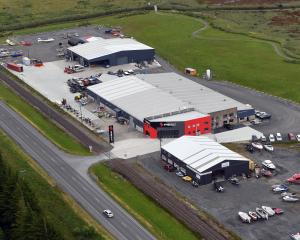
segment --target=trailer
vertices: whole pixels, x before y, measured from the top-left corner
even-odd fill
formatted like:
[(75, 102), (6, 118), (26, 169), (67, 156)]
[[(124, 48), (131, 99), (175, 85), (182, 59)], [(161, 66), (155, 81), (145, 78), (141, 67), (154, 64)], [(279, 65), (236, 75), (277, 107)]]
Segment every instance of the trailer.
[(23, 72), (23, 66), (19, 64), (11, 63), (7, 63), (7, 68), (18, 72)]

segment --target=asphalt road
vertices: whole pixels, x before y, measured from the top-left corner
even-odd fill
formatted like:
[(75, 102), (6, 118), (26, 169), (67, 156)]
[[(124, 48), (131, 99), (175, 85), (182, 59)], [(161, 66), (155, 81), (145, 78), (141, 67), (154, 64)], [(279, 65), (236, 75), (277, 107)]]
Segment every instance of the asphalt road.
[[(64, 159), (64, 155), (59, 152), (52, 144), (19, 115), (6, 106), (3, 102), (0, 102), (0, 127), (10, 136), (34, 159), (40, 164), (65, 192), (69, 193), (80, 205), (84, 208), (103, 226), (114, 236), (118, 239), (125, 240), (139, 240), (156, 239), (127, 213), (120, 207), (106, 194), (94, 184), (91, 183), (84, 178), (71, 167)], [(115, 215), (113, 219), (108, 219), (101, 213), (105, 209), (111, 209)]]

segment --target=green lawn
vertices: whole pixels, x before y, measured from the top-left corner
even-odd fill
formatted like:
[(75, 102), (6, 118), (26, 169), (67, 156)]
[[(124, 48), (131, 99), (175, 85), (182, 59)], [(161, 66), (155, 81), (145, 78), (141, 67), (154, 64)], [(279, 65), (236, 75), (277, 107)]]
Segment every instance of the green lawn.
[[(34, 161), (27, 156), (15, 143), (0, 130), (0, 151), (3, 159), (11, 171), (18, 174), (28, 185), (30, 189), (34, 194), (39, 206), (46, 217), (48, 222), (62, 235), (64, 240), (70, 240), (79, 239), (83, 240), (87, 239), (96, 240), (105, 239), (97, 234), (93, 234), (94, 230), (88, 227), (87, 223), (82, 220), (63, 199), (62, 192), (56, 187), (51, 186), (46, 180), (45, 175), (43, 171), (43, 177), (38, 173), (42, 173), (42, 172)], [(84, 236), (89, 231), (91, 238), (85, 237)]]
[(139, 40), (156, 48), (157, 53), (181, 70), (188, 66), (198, 69), (202, 76), (205, 70), (210, 67), (218, 80), (227, 80), (285, 98), (300, 102), (300, 64), (289, 63), (276, 54), (273, 48), (269, 43), (238, 34), (233, 34), (221, 31), (210, 27), (203, 32), (199, 33), (198, 38), (192, 37), (192, 32), (202, 27), (202, 24), (193, 18), (181, 15), (169, 14), (152, 14), (137, 15), (125, 18), (109, 18), (96, 21), (112, 25), (121, 25), (126, 33), (130, 34)]
[(105, 164), (101, 163), (92, 167), (90, 171), (96, 175), (99, 179), (100, 186), (111, 195), (125, 208), (137, 218), (147, 228), (160, 239), (167, 239), (172, 240), (176, 239), (185, 240), (199, 239), (182, 224), (175, 219), (175, 218), (136, 188), (133, 185), (118, 174), (112, 171)]
[(0, 84), (0, 100), (3, 100), (12, 108), (23, 115), (26, 118), (41, 132), (55, 144), (63, 150), (70, 153), (78, 155), (90, 155), (89, 150), (78, 142), (68, 134), (45, 117), (38, 111), (29, 104), (27, 103), (20, 97), (14, 93), (12, 91), (2, 84)]

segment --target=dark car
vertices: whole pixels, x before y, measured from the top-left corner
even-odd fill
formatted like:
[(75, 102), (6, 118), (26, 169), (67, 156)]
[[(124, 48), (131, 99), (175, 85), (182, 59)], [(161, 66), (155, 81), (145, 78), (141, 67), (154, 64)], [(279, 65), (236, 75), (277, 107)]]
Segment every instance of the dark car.
[(215, 191), (218, 192), (223, 192), (224, 191), (224, 187), (222, 186), (220, 182), (214, 182), (214, 185), (213, 183)]
[(296, 139), (295, 135), (292, 133), (288, 133), (288, 139), (291, 141), (295, 141)]
[(255, 152), (254, 151), (254, 149), (252, 145), (251, 144), (247, 144), (246, 146), (246, 150), (250, 152), (251, 153)]
[(231, 124), (224, 124), (223, 127), (228, 130), (231, 130), (235, 127)]
[(176, 170), (174, 166), (169, 164), (165, 164), (167, 165), (164, 165), (164, 169), (169, 172), (172, 172)]
[(199, 186), (198, 182), (197, 182), (193, 180), (192, 183), (193, 188), (194, 187), (198, 187)]
[(257, 117), (262, 120), (266, 120), (271, 118), (271, 114), (269, 114), (264, 112), (262, 113)]
[(228, 179), (229, 182), (234, 185), (239, 185), (240, 183), (237, 177), (232, 177)]

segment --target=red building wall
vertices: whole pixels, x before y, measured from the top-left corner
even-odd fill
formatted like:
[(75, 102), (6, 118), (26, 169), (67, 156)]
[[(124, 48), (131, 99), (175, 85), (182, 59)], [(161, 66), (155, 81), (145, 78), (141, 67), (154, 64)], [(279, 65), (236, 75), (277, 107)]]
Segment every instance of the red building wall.
[(208, 116), (200, 118), (187, 121), (185, 121), (184, 126), (184, 131), (185, 135), (196, 135), (196, 132), (199, 131), (201, 135), (202, 134), (211, 133), (211, 118), (208, 114)]
[(147, 135), (148, 135), (152, 138), (157, 138), (157, 131), (156, 129), (151, 127), (150, 124), (146, 123), (144, 123), (144, 134)]

